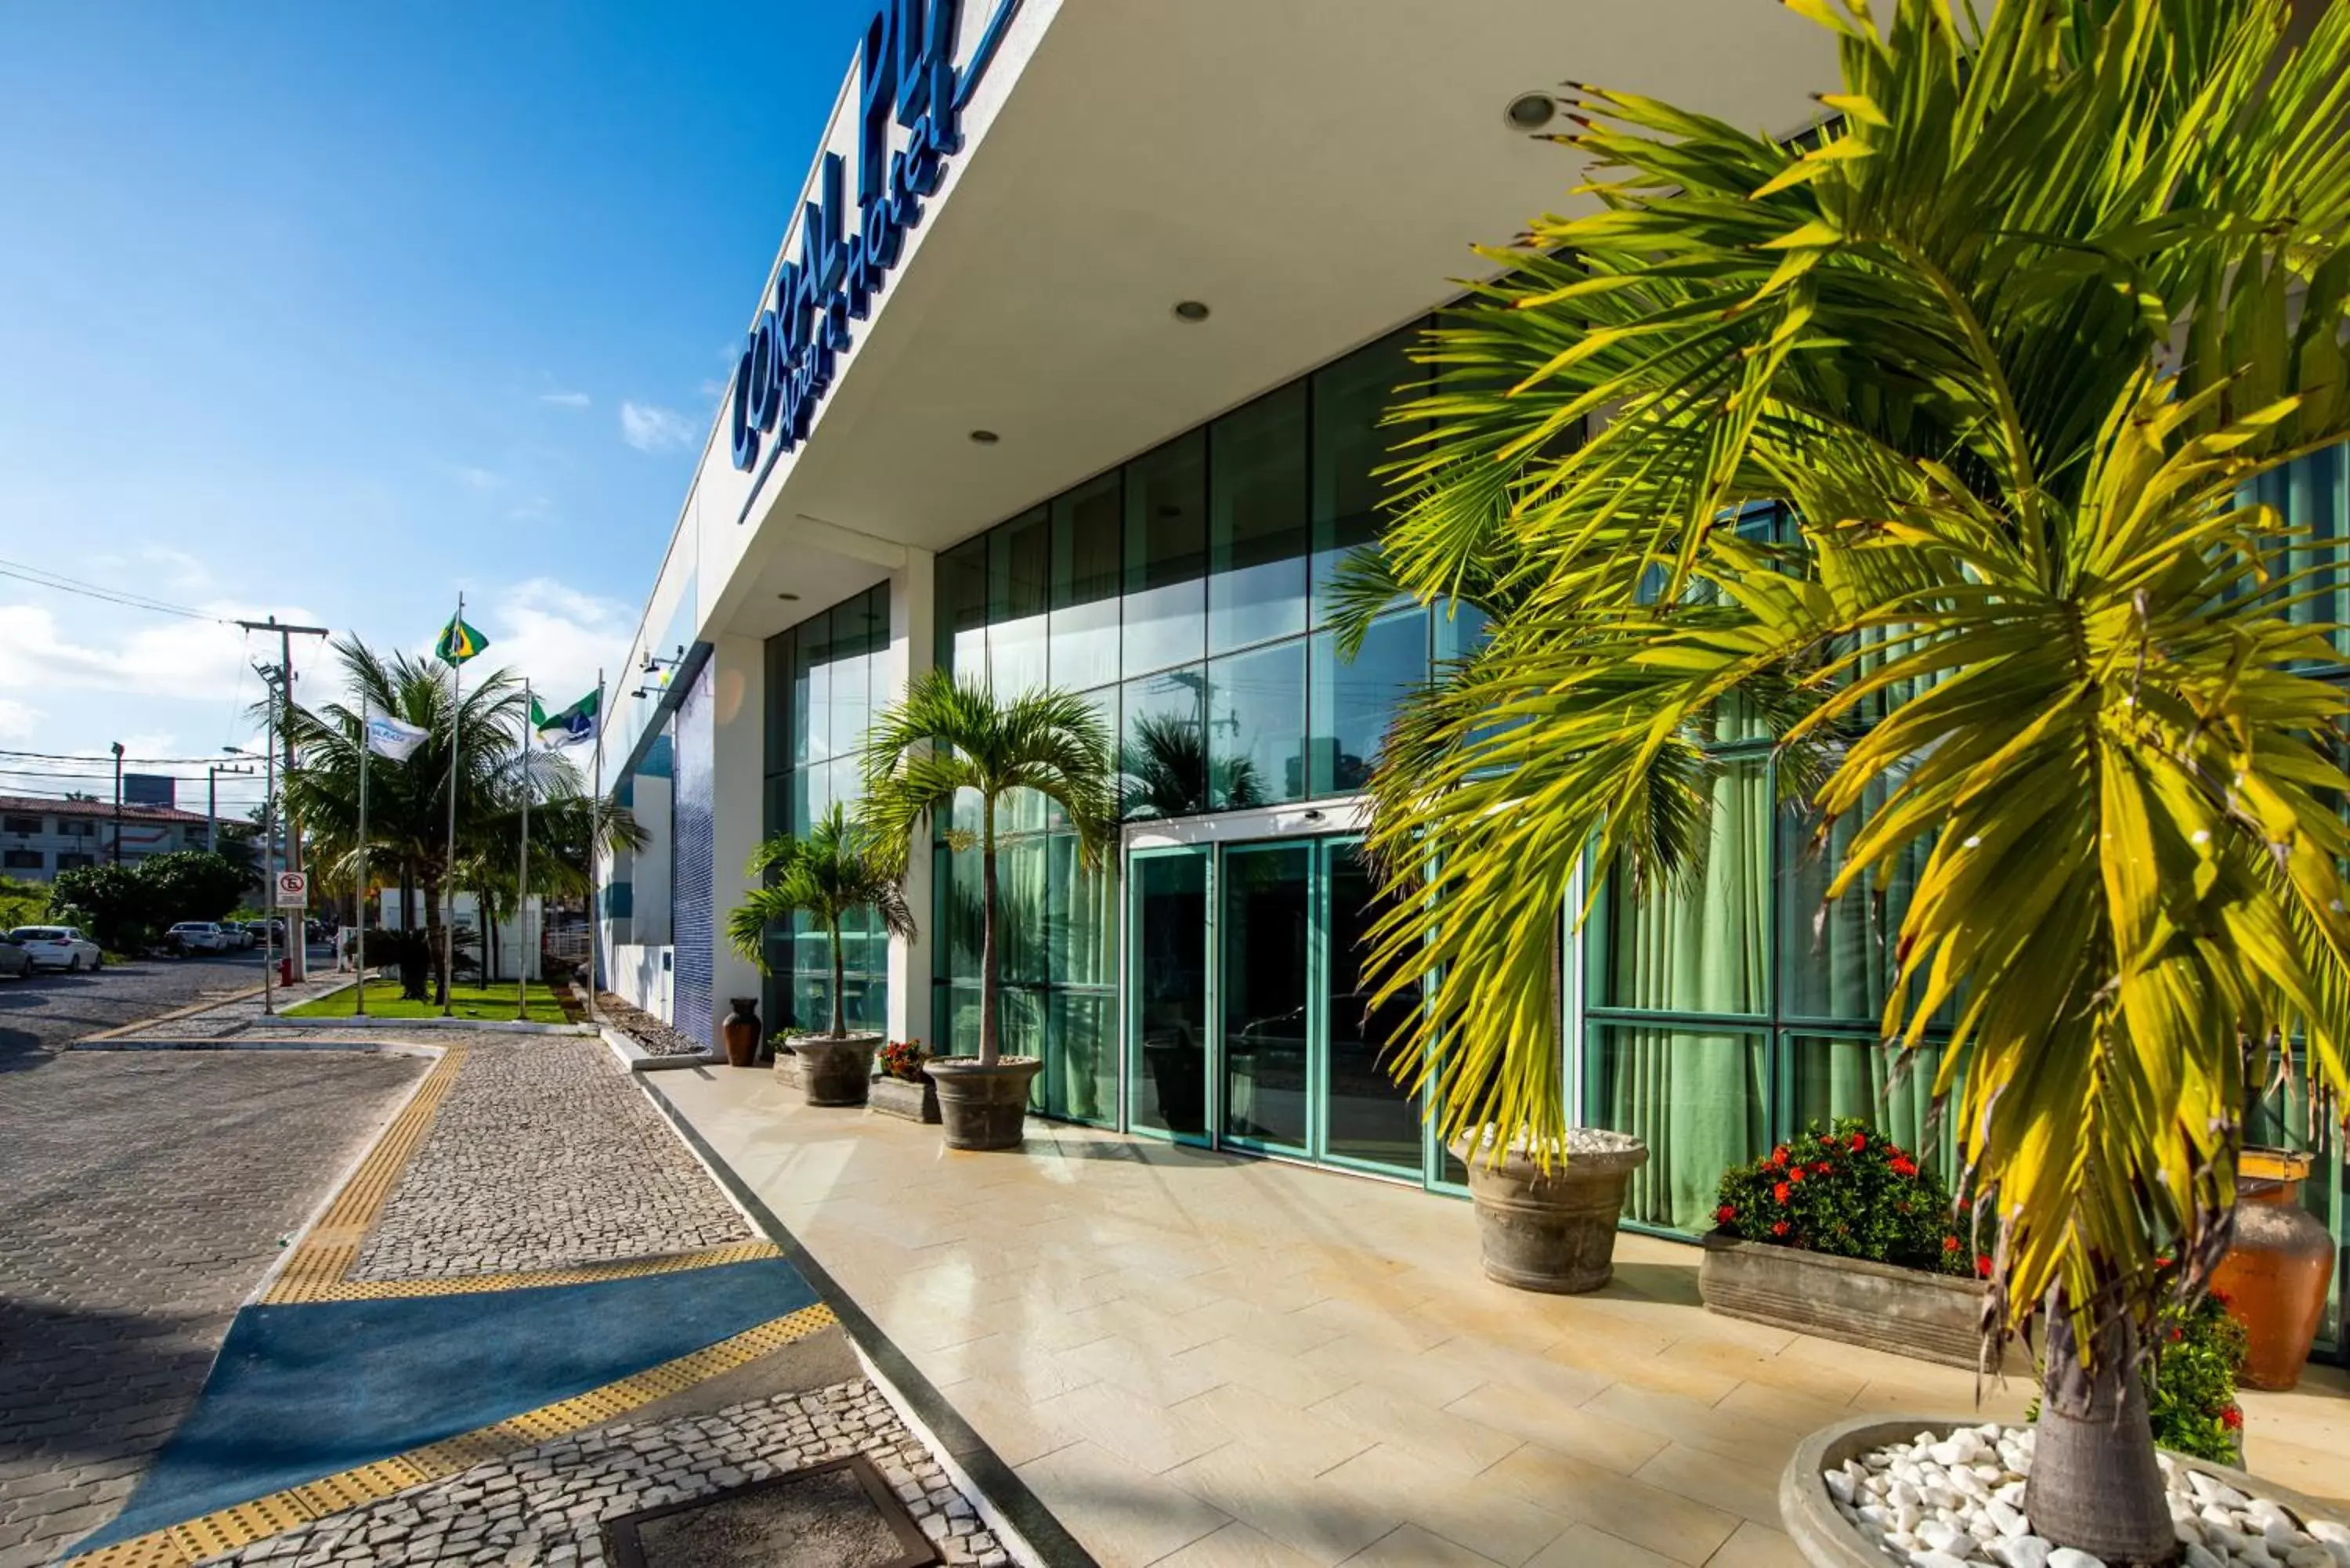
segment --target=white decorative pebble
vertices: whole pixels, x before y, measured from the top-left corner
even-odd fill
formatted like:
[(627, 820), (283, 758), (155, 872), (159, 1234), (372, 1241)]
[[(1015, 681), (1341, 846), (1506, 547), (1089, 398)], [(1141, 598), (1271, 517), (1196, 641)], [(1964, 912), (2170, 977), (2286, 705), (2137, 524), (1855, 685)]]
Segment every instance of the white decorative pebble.
[(2048, 1568), (2106, 1568), (2102, 1560), (2090, 1553), (2068, 1547), (2056, 1547), (2048, 1554)]
[(2039, 1537), (2028, 1534), (2002, 1539), (1988, 1550), (2007, 1568), (2047, 1568), (2052, 1550), (2049, 1542)]
[(2286, 1568), (2333, 1568), (2334, 1556), (2324, 1545), (2295, 1546), (2285, 1557)]
[(1913, 1568), (1964, 1568), (1964, 1560), (1945, 1552), (1929, 1550), (1911, 1552), (1908, 1559)]
[(2306, 1525), (2307, 1532), (2321, 1542), (2350, 1548), (2350, 1527), (2332, 1521), (2311, 1521)]
[(1840, 1505), (1848, 1507), (1853, 1503), (1856, 1487), (1850, 1475), (1842, 1469), (1825, 1473), (1823, 1479), (1834, 1500)]
[(2189, 1542), (2187, 1547), (2184, 1558), (2186, 1568), (2225, 1568), (2224, 1560), (2202, 1543)]

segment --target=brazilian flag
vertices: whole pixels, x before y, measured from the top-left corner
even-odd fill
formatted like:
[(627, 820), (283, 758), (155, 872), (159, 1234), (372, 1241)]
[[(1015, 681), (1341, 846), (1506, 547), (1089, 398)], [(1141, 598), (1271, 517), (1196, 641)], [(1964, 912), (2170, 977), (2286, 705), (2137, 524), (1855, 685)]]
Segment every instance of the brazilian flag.
[(454, 668), (481, 653), (488, 645), (487, 638), (459, 617), (453, 617), (442, 633), (434, 651), (437, 658)]

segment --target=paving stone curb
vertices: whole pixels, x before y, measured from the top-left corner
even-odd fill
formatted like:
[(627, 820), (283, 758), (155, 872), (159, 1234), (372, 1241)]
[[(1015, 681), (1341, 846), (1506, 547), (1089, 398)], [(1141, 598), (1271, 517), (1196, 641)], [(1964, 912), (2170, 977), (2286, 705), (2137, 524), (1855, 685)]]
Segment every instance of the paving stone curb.
[(659, 1071), (714, 1064), (718, 1059), (715, 1054), (708, 1052), (663, 1054), (651, 1052), (623, 1032), (608, 1025), (599, 1028), (600, 1038), (629, 1072), (636, 1073)]

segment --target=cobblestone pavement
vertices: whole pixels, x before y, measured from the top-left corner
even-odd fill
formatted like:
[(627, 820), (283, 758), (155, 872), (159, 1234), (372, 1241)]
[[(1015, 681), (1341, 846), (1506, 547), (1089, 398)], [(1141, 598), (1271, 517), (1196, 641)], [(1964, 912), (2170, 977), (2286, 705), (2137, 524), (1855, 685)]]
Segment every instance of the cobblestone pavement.
[(604, 1520), (863, 1451), (882, 1472), (948, 1563), (1001, 1568), (1011, 1559), (927, 1451), (868, 1381), (858, 1380), (662, 1423), (621, 1423), (479, 1464), (460, 1475), (272, 1537), (216, 1561), (220, 1564), (317, 1565), (387, 1563), (585, 1568), (608, 1563), (601, 1532)]
[[(372, 1054), (75, 1053), (49, 1058), (37, 1071), (0, 1072), (0, 1568), (26, 1568), (112, 1515), (196, 1395), (237, 1307), (342, 1168), (366, 1146), (429, 1064), (412, 1057)], [(135, 965), (103, 971), (96, 985), (132, 979)], [(73, 1033), (120, 1021), (83, 1015)], [(202, 977), (209, 966), (194, 962), (175, 972)]]
[(216, 999), (260, 983), (257, 957), (248, 953), (108, 964), (102, 971), (73, 975), (51, 972), (26, 978), (0, 980), (0, 1072), (42, 1064), (75, 1039), (171, 1010)]
[[(249, 987), (207, 1009), (157, 1021), (119, 1026), (123, 1038), (220, 1041), (245, 1035), (265, 1012), (265, 1000), (249, 968), (237, 978), (239, 987)], [(335, 973), (328, 963), (315, 954), (312, 976), (290, 988), (271, 983), (267, 1002), (278, 1013), (302, 1002), (323, 996), (348, 982), (351, 976)], [(205, 992), (179, 1004), (184, 1006), (209, 999)], [(256, 1039), (286, 1039), (283, 1034)]]
[(435, 1031), (417, 1037), (467, 1046), (466, 1060), (357, 1258), (350, 1278), (373, 1281), (442, 1278), (556, 1268), (689, 1251), (754, 1239), (754, 1232), (602, 1043), (581, 1036)]

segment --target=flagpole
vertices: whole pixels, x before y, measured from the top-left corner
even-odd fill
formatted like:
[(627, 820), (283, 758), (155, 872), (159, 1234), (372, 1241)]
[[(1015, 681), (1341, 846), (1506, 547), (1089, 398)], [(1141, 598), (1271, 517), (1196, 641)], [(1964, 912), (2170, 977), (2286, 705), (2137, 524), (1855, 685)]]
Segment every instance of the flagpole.
[(527, 897), (529, 810), (533, 784), (529, 761), (534, 723), (529, 677), (525, 678), (524, 726), (520, 846), (515, 917), (518, 942), (516, 1022), (527, 1021)]
[[(447, 847), (442, 882), (449, 910), (443, 920), (443, 971), (442, 980), (442, 1017), (452, 1017), (454, 983), (453, 960), (454, 854), (459, 774), (460, 724), (462, 700), (462, 658), (450, 660), (452, 672), (452, 753), (448, 788)], [(460, 591), (453, 626), (459, 638), (463, 636), (464, 595)]]
[(598, 891), (598, 870), (600, 847), (596, 832), (602, 807), (602, 742), (606, 735), (604, 708), (604, 670), (599, 667), (598, 679), (595, 748), (588, 847), (589, 945), (588, 962), (587, 1011), (591, 1021), (598, 1021), (597, 978), (602, 921)]
[(365, 987), (367, 980), (365, 963), (365, 935), (369, 891), (369, 763), (372, 748), (367, 695), (362, 691), (359, 789), (359, 872), (354, 910), (357, 926), (357, 981), (355, 1015), (365, 1017)]

